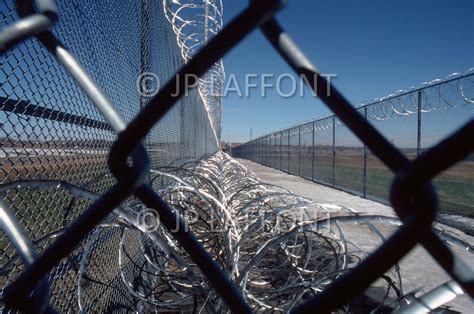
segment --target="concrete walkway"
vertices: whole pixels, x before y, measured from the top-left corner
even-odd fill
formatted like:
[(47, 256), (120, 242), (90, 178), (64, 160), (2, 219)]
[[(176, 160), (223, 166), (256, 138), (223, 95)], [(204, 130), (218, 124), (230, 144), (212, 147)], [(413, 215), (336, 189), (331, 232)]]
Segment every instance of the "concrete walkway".
[(365, 199), (361, 197), (316, 183), (298, 176), (288, 174), (273, 168), (267, 167), (251, 161), (243, 159), (235, 159), (257, 175), (261, 181), (277, 185), (289, 190), (296, 194), (318, 203), (332, 204), (344, 207), (350, 208), (360, 213), (388, 215), (394, 215), (393, 209), (390, 207), (377, 202)]
[[(370, 214), (390, 216), (396, 216), (391, 207), (338, 190), (318, 184), (300, 177), (288, 174), (278, 170), (258, 164), (248, 160), (236, 159), (242, 164), (257, 175), (262, 182), (278, 185), (294, 193), (320, 204), (331, 204), (336, 208), (345, 207), (362, 214)], [(426, 292), (445, 282), (449, 281), (450, 277), (444, 271), (421, 246), (417, 246), (402, 260), (400, 264), (404, 287), (404, 293), (406, 294), (419, 288)], [(369, 252), (374, 250), (381, 243), (374, 240), (369, 229), (359, 225), (346, 226), (344, 232), (351, 240)], [(474, 303), (467, 295), (463, 295), (446, 304), (453, 310), (465, 313), (474, 313)], [(474, 246), (474, 238), (457, 229), (440, 224), (435, 224), (437, 228), (445, 230)], [(456, 246), (450, 248), (469, 265), (474, 269), (474, 259), (472, 254)], [(386, 238), (399, 227), (387, 224), (376, 224), (380, 231)], [(347, 214), (348, 210), (343, 212)]]

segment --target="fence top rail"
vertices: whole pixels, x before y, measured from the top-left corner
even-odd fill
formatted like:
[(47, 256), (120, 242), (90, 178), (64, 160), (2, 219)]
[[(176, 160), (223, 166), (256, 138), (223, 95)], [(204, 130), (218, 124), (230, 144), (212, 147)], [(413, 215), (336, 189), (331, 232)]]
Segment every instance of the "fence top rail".
[[(474, 67), (468, 69), (461, 73), (459, 72), (455, 72), (448, 75), (443, 79), (433, 79), (433, 80), (421, 83), (419, 87), (411, 87), (407, 89), (403, 90), (398, 90), (388, 95), (381, 97), (376, 98), (369, 102), (368, 103), (364, 102), (359, 103), (356, 107), (358, 110), (363, 109), (388, 101), (414, 93), (417, 93), (426, 89), (435, 87), (464, 79), (465, 78), (474, 77)], [(276, 130), (265, 134), (254, 139), (246, 142), (240, 145), (243, 145), (258, 141), (268, 136), (271, 136), (277, 133), (287, 132), (291, 129), (297, 128), (300, 126), (307, 124), (315, 123), (334, 118), (335, 116), (334, 114), (330, 114), (325, 116), (298, 123), (294, 125)]]

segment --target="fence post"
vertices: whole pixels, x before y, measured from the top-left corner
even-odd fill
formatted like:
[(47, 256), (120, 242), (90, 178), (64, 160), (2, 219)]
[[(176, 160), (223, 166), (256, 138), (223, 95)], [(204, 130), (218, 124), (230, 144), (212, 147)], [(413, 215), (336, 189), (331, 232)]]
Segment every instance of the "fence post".
[(288, 131), (288, 168), (287, 166), (288, 170), (288, 173), (290, 173), (290, 157), (291, 153), (290, 146), (290, 131)]
[(277, 155), (278, 157), (277, 150), (278, 147), (277, 142), (277, 133), (274, 133), (274, 168), (278, 169), (278, 164)]
[(284, 133), (280, 132), (280, 170), (282, 170), (282, 166), (283, 150), (283, 134)]
[(253, 147), (254, 145), (253, 150), (253, 155), (252, 153), (253, 157), (253, 161), (256, 161), (257, 151), (257, 145), (256, 141), (253, 141)]
[(417, 93), (417, 156), (419, 156), (421, 152), (421, 115), (422, 97), (422, 92), (419, 90)]
[(272, 135), (271, 133), (268, 137), (267, 141), (268, 143), (267, 156), (267, 166), (270, 166), (271, 168), (272, 152)]
[(257, 161), (258, 151), (257, 151), (258, 149), (257, 144), (258, 146), (257, 141), (254, 141), (254, 159), (255, 163)]
[(260, 163), (261, 163), (261, 145), (260, 140), (257, 140), (257, 162)]
[(315, 122), (314, 120), (312, 127), (312, 181), (314, 181), (314, 175), (315, 157)]
[(257, 140), (257, 162), (260, 163), (261, 163), (261, 149), (260, 140)]
[(301, 124), (298, 128), (298, 174), (300, 177), (301, 173)]
[(258, 142), (258, 152), (257, 156), (259, 164), (260, 163), (262, 163), (262, 148), (261, 141), (260, 139), (256, 142)]
[[(364, 156), (363, 176), (363, 197), (366, 198), (367, 194), (367, 175), (368, 151), (367, 147), (364, 142), (363, 152)], [(364, 118), (367, 122), (367, 107), (364, 107)]]
[(268, 150), (269, 152), (268, 143), (268, 137), (266, 137), (264, 141), (264, 164), (268, 166)]
[(267, 137), (264, 137), (262, 140), (262, 164), (266, 165), (267, 153), (268, 146), (267, 143)]
[(271, 167), (272, 161), (272, 136), (271, 133), (268, 137), (268, 152), (267, 154), (268, 158), (267, 165)]
[(272, 159), (272, 134), (270, 134), (267, 141), (269, 142), (267, 152), (267, 158), (268, 160), (266, 165), (271, 167)]
[(270, 141), (272, 146), (271, 147), (271, 159), (272, 167), (275, 168), (276, 168), (275, 157), (275, 143), (276, 145), (275, 139), (275, 135), (273, 132), (271, 135)]
[(336, 162), (335, 157), (336, 159), (335, 139), (335, 125), (336, 117), (337, 116), (333, 115), (333, 122), (332, 147), (333, 148), (332, 155), (332, 185), (335, 186), (335, 172)]
[(271, 167), (274, 167), (274, 156), (273, 152), (274, 146), (274, 135), (273, 132), (270, 136), (270, 163)]
[(258, 162), (261, 163), (262, 163), (262, 143), (260, 139), (258, 141), (258, 156), (257, 154)]
[(254, 159), (255, 157), (254, 161), (257, 162), (258, 154), (258, 142), (256, 141), (254, 141), (255, 146), (254, 149), (255, 153), (254, 154)]

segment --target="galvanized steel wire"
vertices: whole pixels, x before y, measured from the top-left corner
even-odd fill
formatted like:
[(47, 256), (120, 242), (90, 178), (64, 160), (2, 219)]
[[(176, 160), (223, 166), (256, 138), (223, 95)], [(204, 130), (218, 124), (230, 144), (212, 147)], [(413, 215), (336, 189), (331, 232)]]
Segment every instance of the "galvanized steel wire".
[[(402, 279), (396, 266), (392, 277), (386, 275), (402, 256), (420, 242), (462, 289), (472, 296), (472, 270), (456, 257), (443, 240), (443, 235), (431, 226), (436, 210), (436, 193), (430, 182), (435, 175), (471, 153), (473, 146), (466, 143), (474, 128), (472, 121), (413, 161), (409, 160), (364, 119), (331, 84), (331, 97), (317, 93), (330, 108), (396, 175), (391, 193), (393, 206), (400, 219), (400, 226), (379, 248), (367, 255), (363, 250), (352, 251), (342, 225), (346, 221), (361, 221), (368, 225), (375, 237), (384, 238), (372, 221), (378, 219), (393, 222), (393, 218), (346, 215), (323, 220), (310, 216), (325, 209), (278, 187), (262, 184), (253, 175), (222, 153), (192, 162), (190, 158), (213, 152), (215, 141), (197, 141), (185, 136), (184, 145), (177, 148), (178, 139), (172, 134), (164, 143), (152, 135), (155, 124), (169, 130), (168, 120), (176, 108), (186, 111), (171, 95), (184, 96), (186, 90), (175, 90), (177, 78), (189, 73), (206, 78), (206, 73), (236, 44), (254, 28), (260, 26), (271, 44), (299, 74), (317, 74), (315, 69), (272, 16), (283, 6), (281, 0), (256, 1), (213, 37), (205, 30), (204, 46), (195, 53), (184, 37), (180, 39), (181, 53), (193, 55), (155, 96), (144, 98), (132, 93), (130, 103), (123, 103), (121, 87), (114, 87), (114, 82), (124, 81), (123, 75), (103, 80), (103, 90), (96, 84), (87, 71), (100, 77), (111, 73), (107, 62), (89, 63), (86, 70), (72, 52), (61, 44), (55, 32), (46, 31), (43, 24), (37, 26), (41, 33), (31, 33), (65, 68), (59, 79), (46, 79), (51, 84), (63, 84), (71, 76), (89, 98), (91, 110), (86, 120), (76, 121), (77, 113), (63, 113), (61, 106), (49, 108), (33, 103), (35, 111), (22, 110), (30, 106), (30, 100), (12, 99), (9, 91), (2, 108), (9, 114), (39, 118), (51, 115), (58, 122), (74, 125), (86, 125), (95, 132), (107, 132), (106, 141), (90, 148), (85, 137), (71, 150), (62, 142), (55, 143), (54, 150), (66, 150), (65, 156), (74, 156), (83, 146), (94, 152), (108, 152), (108, 168), (76, 181), (67, 176), (51, 180), (20, 176), (2, 181), (0, 191), (14, 195), (7, 206), (15, 206), (23, 187), (27, 196), (38, 193), (60, 203), (64, 211), (61, 222), (48, 227), (35, 242), (39, 253), (29, 265), (22, 267), (14, 249), (2, 267), (2, 273), (10, 273), (15, 269), (18, 276), (3, 291), (2, 299), (7, 307), (22, 311), (62, 309), (90, 311), (119, 309), (132, 311), (165, 310), (193, 310), (250, 312), (254, 310), (280, 310), (296, 312), (308, 312), (315, 309), (326, 312), (346, 306), (378, 277), (387, 281), (386, 296), (375, 309), (381, 308), (392, 290), (396, 294), (394, 309), (400, 308), (403, 297)], [(143, 51), (143, 45), (156, 48), (145, 27), (128, 39), (138, 47), (139, 63), (131, 67), (128, 79), (153, 67), (153, 50)], [(146, 26), (164, 16), (153, 1), (145, 12), (134, 2), (136, 16)], [(55, 17), (48, 15), (30, 1), (18, 7), (21, 19), (42, 15), (53, 25)], [(47, 70), (63, 71), (33, 40), (34, 51), (48, 60)], [(37, 293), (45, 277), (53, 278), (50, 299)], [(205, 140), (210, 128), (206, 114), (196, 127)], [(111, 25), (100, 25), (105, 29), (121, 29), (129, 17)], [(28, 35), (7, 36), (4, 48)], [(165, 154), (159, 149), (176, 152), (169, 162), (163, 162)], [(3, 204), (2, 215), (8, 219), (14, 214)], [(173, 45), (165, 45), (171, 59), (176, 57)], [(218, 2), (205, 1), (206, 14)], [(122, 6), (112, 6), (113, 13), (124, 14)], [(216, 9), (213, 18), (217, 27), (221, 15)], [(157, 217), (161, 223), (149, 226), (150, 218)], [(178, 10), (171, 9), (172, 21), (179, 17)], [(335, 224), (335, 228), (320, 228), (322, 223)], [(14, 224), (2, 224), (12, 234)], [(197, 97), (188, 100), (194, 105), (201, 105)], [(75, 35), (65, 39), (74, 47)], [(47, 208), (42, 199), (35, 208)], [(72, 12), (82, 15), (80, 8), (76, 6)], [(138, 30), (140, 24), (132, 22), (132, 29)], [(186, 133), (187, 128), (183, 122), (180, 131)], [(101, 5), (89, 4), (100, 12)], [(93, 68), (90, 64), (99, 64), (103, 67)], [(38, 0), (39, 5), (52, 2)], [(28, 88), (20, 86), (27, 96)], [(194, 144), (194, 155), (188, 150)], [(100, 189), (91, 187), (100, 182)], [(70, 92), (81, 99), (82, 94)], [(294, 213), (305, 214), (295, 218)], [(82, 202), (82, 207), (73, 206)]]

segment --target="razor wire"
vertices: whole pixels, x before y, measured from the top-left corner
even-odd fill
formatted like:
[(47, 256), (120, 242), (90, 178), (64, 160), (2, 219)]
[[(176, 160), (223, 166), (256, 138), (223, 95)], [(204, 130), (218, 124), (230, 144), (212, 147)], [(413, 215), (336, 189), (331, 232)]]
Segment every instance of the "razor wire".
[[(192, 0), (164, 0), (163, 5), (166, 16), (172, 25), (177, 37), (178, 44), (180, 48), (183, 59), (187, 62), (213, 37), (222, 29), (223, 23), (223, 9), (222, 0), (207, 0), (200, 2)], [(211, 66), (205, 74), (198, 79), (199, 91), (208, 112), (210, 120), (218, 142), (221, 136), (221, 121), (222, 101), (223, 85), (225, 74), (222, 59)]]
[[(224, 153), (219, 153), (194, 161), (178, 162), (179, 166), (171, 164), (158, 170), (151, 170), (152, 182), (160, 187), (156, 191), (187, 220), (187, 227), (194, 232), (206, 247), (242, 288), (254, 311), (272, 310), (288, 312), (304, 298), (320, 291), (334, 279), (355, 265), (370, 252), (362, 248), (354, 233), (346, 233), (355, 224), (361, 229), (368, 227), (375, 242), (384, 241), (384, 236), (377, 227), (381, 225), (397, 226), (402, 223), (395, 217), (372, 215), (360, 215), (348, 210), (309, 201), (275, 185), (261, 183), (251, 172)], [(136, 308), (152, 308), (171, 311), (225, 310), (224, 306), (182, 248), (159, 223), (159, 214), (139, 206), (116, 208), (112, 222), (99, 224), (84, 245), (84, 251), (79, 258), (77, 270), (77, 308), (82, 311), (105, 309), (94, 297), (98, 286), (102, 287), (101, 295), (108, 295), (114, 289), (134, 300)], [(387, 309), (402, 309), (411, 295), (403, 293), (401, 269), (398, 265), (385, 276), (382, 288), (387, 290), (382, 299), (370, 294), (365, 294), (366, 310)], [(106, 230), (117, 230), (120, 239), (108, 248), (116, 251), (116, 272), (120, 273), (121, 285), (112, 285), (112, 278), (97, 272), (94, 258), (99, 254), (100, 236)], [(67, 190), (75, 198), (98, 199), (100, 195), (69, 183), (51, 180), (33, 181), (12, 182), (0, 189), (0, 193), (14, 186), (19, 189), (39, 190), (51, 188)], [(473, 253), (473, 247), (449, 232), (438, 230), (439, 234), (453, 245)], [(43, 237), (42, 241), (57, 237), (63, 230), (57, 230)], [(12, 258), (7, 264), (11, 269), (22, 264), (17, 258)], [(449, 295), (449, 291), (440, 286), (441, 296)], [(345, 311), (352, 311), (354, 305), (350, 303), (345, 306)], [(140, 247), (138, 254), (130, 254), (133, 247)], [(164, 189), (161, 180), (171, 180)]]
[[(401, 89), (387, 95), (357, 104), (356, 108), (361, 111), (367, 108), (367, 120), (380, 121), (387, 120), (399, 117), (414, 115), (418, 114), (418, 95), (420, 95), (421, 112), (425, 113), (472, 105), (474, 104), (474, 68), (470, 68), (462, 72), (455, 72), (442, 79), (434, 79), (406, 89)], [(253, 140), (256, 141), (266, 136), (285, 131), (296, 132), (297, 127), (314, 123), (314, 127), (317, 132), (332, 129), (334, 125), (337, 126), (341, 125), (340, 120), (333, 121), (334, 114), (324, 117), (308, 121), (286, 128), (277, 130), (269, 134), (265, 134)], [(303, 133), (312, 132), (311, 128), (307, 128)]]
[[(20, 223), (31, 237), (40, 253), (59, 236), (47, 237), (48, 233), (66, 228), (90, 205), (90, 200), (72, 199), (69, 194), (53, 186), (41, 190), (19, 189), (10, 183), (26, 180), (65, 180), (101, 194), (115, 182), (107, 168), (107, 154), (115, 138), (112, 129), (67, 73), (35, 40), (27, 39), (8, 51), (9, 46), (2, 46), (0, 73), (1, 82), (0, 97), (0, 164), (0, 185), (11, 187), (0, 195), (10, 206)], [(75, 54), (94, 79), (111, 98), (127, 120), (131, 120), (149, 98), (140, 94), (136, 83), (140, 75), (149, 72), (156, 74), (163, 83), (182, 65), (181, 51), (171, 24), (167, 21), (162, 1), (114, 1), (103, 3), (92, 1), (58, 2), (61, 19), (55, 22), (54, 32)], [(153, 166), (159, 166), (180, 158), (194, 158), (217, 150), (217, 142), (202, 99), (197, 92), (191, 91), (149, 134), (145, 141)], [(61, 263), (48, 277), (52, 284), (51, 295), (58, 309), (67, 310), (76, 303), (63, 296), (75, 294), (75, 271), (82, 249), (78, 249), (68, 260)], [(13, 28), (19, 19), (13, 0), (0, 1), (1, 30), (8, 35), (19, 35)], [(103, 247), (95, 257), (101, 259), (114, 253), (108, 249), (117, 239), (116, 230), (111, 227), (95, 235)], [(2, 296), (5, 287), (17, 277), (25, 266), (5, 267), (0, 285)], [(14, 249), (2, 232), (1, 258), (3, 265), (14, 258)], [(117, 294), (111, 293), (102, 301), (120, 304)], [(44, 15), (38, 14), (29, 18), (33, 23), (44, 23)], [(100, 296), (100, 286), (95, 294)], [(132, 305), (124, 300), (124, 306)]]
[[(257, 162), (365, 197), (388, 203), (388, 192), (390, 181), (383, 178), (390, 176), (388, 169), (375, 159), (372, 153), (335, 114), (310, 121), (288, 128), (275, 131), (233, 148), (232, 152), (234, 156), (253, 160)], [(456, 127), (469, 120), (474, 115), (474, 69), (471, 68), (461, 73), (453, 73), (442, 79), (435, 79), (405, 90), (400, 90), (366, 103), (359, 104), (356, 109), (363, 118), (375, 127), (409, 158), (417, 157), (445, 136), (454, 131)], [(472, 199), (471, 184), (472, 155), (461, 162), (465, 169), (461, 166), (454, 168), (452, 173), (444, 173), (446, 180), (437, 182), (444, 188), (442, 193), (448, 195), (441, 205), (441, 209), (450, 215), (451, 219), (455, 219), (453, 215), (458, 214), (456, 206), (465, 214), (472, 216), (472, 204), (461, 199)]]
[[(368, 119), (379, 120), (389, 119), (395, 116), (403, 116), (417, 114), (418, 110), (418, 101), (423, 106), (419, 109), (425, 113), (440, 110), (454, 108), (461, 106), (474, 104), (474, 68), (471, 68), (461, 73), (453, 73), (442, 79), (435, 79), (428, 82), (424, 82), (418, 87), (413, 87), (409, 89), (397, 91), (384, 97), (374, 99), (368, 104), (361, 104), (359, 108), (367, 107), (368, 111)], [(418, 99), (418, 95), (421, 95), (421, 99)]]
[[(407, 159), (351, 107), (331, 84), (331, 97), (322, 96), (323, 100), (352, 131), (397, 175), (392, 192), (394, 209), (401, 220), (400, 226), (375, 250), (344, 271), (338, 267), (347, 263), (347, 250), (337, 237), (331, 234), (322, 236), (313, 230), (313, 221), (309, 225), (283, 215), (284, 226), (291, 226), (283, 236), (277, 230), (252, 235), (259, 226), (275, 226), (275, 207), (304, 208), (305, 201), (275, 187), (271, 189), (251, 180), (243, 189), (237, 186), (243, 175), (253, 177), (219, 154), (202, 165), (188, 175), (186, 167), (163, 169), (149, 168), (149, 159), (142, 142), (157, 121), (162, 121), (177, 100), (170, 97), (179, 76), (189, 72), (201, 76), (251, 30), (261, 24), (264, 34), (297, 72), (314, 72), (314, 68), (291, 41), (278, 41), (285, 32), (271, 16), (283, 5), (278, 1), (254, 2), (202, 48), (127, 124), (112, 104), (84, 71), (63, 61), (75, 62), (75, 58), (56, 41), (50, 32), (37, 34), (37, 38), (67, 69), (84, 89), (107, 121), (119, 135), (109, 151), (109, 168), (117, 183), (105, 192), (101, 192), (91, 205), (60, 233), (29, 266), (24, 268), (15, 281), (4, 290), (3, 298), (8, 307), (29, 311), (43, 299), (31, 293), (51, 269), (62, 265), (64, 257), (70, 257), (80, 277), (78, 291), (80, 309), (111, 308), (146, 311), (150, 305), (177, 307), (220, 309), (248, 312), (254, 309), (284, 308), (296, 312), (307, 312), (314, 308), (326, 312), (339, 308), (358, 295), (377, 278), (386, 278), (388, 289), (401, 292), (399, 276), (389, 280), (384, 274), (419, 242), (470, 296), (473, 292), (470, 285), (471, 271), (447, 246), (442, 237), (431, 225), (436, 211), (435, 192), (430, 183), (432, 177), (469, 154), (473, 147), (466, 141), (472, 133), (473, 123), (468, 124), (412, 162)], [(153, 209), (160, 217), (159, 229), (145, 231), (152, 242), (139, 243), (140, 233), (134, 233), (119, 224), (129, 225), (143, 232), (143, 224), (138, 222), (152, 216), (140, 216), (144, 209)], [(261, 242), (243, 236), (232, 211), (222, 203), (225, 198), (237, 213), (248, 213), (251, 221), (244, 230), (252, 236), (260, 237)], [(110, 269), (114, 252), (118, 255), (120, 276), (111, 278), (108, 273), (92, 272), (105, 275), (99, 279), (90, 276), (89, 269)], [(198, 220), (194, 230), (184, 212), (189, 208), (205, 216), (204, 222)], [(98, 296), (95, 289), (85, 292), (93, 285), (109, 288), (115, 293), (109, 298)], [(20, 9), (22, 17), (31, 18), (35, 13), (31, 4)], [(206, 227), (214, 221), (223, 232), (209, 233)], [(112, 230), (111, 234), (97, 238), (96, 230)], [(285, 272), (274, 273), (281, 260), (285, 261)], [(75, 191), (79, 186), (60, 182), (60, 186)], [(172, 292), (189, 301), (176, 304), (179, 299), (169, 297)], [(118, 244), (118, 252), (110, 249), (114, 245), (103, 245), (107, 241)], [(73, 254), (77, 246), (85, 246), (82, 254)], [(108, 220), (118, 211), (119, 223)], [(125, 285), (127, 294), (116, 288), (118, 283)], [(50, 18), (40, 5), (38, 14)], [(194, 188), (186, 179), (201, 185)], [(124, 214), (120, 207), (137, 215)], [(262, 225), (255, 217), (261, 218), (261, 210), (264, 218)], [(319, 249), (336, 254), (319, 254)], [(238, 191), (228, 197), (226, 191)], [(72, 309), (71, 297), (66, 309)], [(91, 253), (99, 253), (98, 257), (91, 258)], [(160, 270), (165, 276), (155, 276)], [(381, 234), (371, 227), (375, 235)], [(180, 184), (166, 184), (174, 181)], [(104, 249), (110, 252), (100, 254)]]

